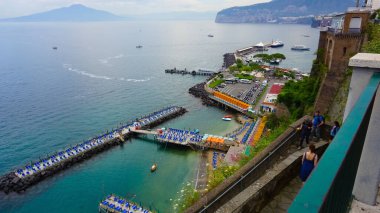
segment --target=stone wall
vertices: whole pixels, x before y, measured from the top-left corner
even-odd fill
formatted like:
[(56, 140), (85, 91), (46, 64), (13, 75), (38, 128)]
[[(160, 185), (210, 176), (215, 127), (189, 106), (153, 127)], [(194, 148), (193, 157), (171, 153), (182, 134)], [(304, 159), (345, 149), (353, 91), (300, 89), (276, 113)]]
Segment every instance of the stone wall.
[[(352, 11), (345, 14), (344, 23), (342, 31), (338, 33), (325, 31), (321, 31), (319, 41), (318, 48), (324, 52), (317, 59), (317, 61), (321, 62), (327, 66), (328, 70), (320, 86), (313, 109), (321, 111), (322, 114), (327, 114), (329, 109), (333, 102), (336, 96), (338, 91), (342, 85), (348, 65), (349, 58), (359, 51), (366, 37), (365, 33), (368, 26), (369, 18), (369, 11)], [(351, 32), (350, 25), (351, 19), (361, 17), (361, 25), (360, 31), (355, 32)]]
[[(296, 151), (292, 154), (282, 161), (278, 163), (272, 168), (266, 171), (266, 174), (264, 175), (253, 184), (245, 189), (238, 195), (232, 199), (227, 203), (217, 210), (218, 213), (245, 213), (252, 212), (257, 213), (261, 211), (283, 188), (288, 185), (290, 181), (296, 177), (299, 173), (301, 165), (301, 161), (303, 154), (307, 151), (307, 147), (305, 149)], [(320, 157), (327, 147), (327, 142), (321, 142), (316, 144), (316, 152)]]
[(325, 45), (323, 49), (324, 51), (323, 57), (324, 57), (323, 63), (327, 65), (328, 70), (320, 86), (316, 99), (314, 106), (315, 110), (319, 110), (323, 114), (327, 113), (338, 91), (341, 86), (345, 76), (348, 65), (349, 58), (355, 53), (359, 51), (362, 44), (363, 35), (359, 34), (351, 35), (338, 34), (322, 32), (323, 36), (325, 40), (321, 43)]

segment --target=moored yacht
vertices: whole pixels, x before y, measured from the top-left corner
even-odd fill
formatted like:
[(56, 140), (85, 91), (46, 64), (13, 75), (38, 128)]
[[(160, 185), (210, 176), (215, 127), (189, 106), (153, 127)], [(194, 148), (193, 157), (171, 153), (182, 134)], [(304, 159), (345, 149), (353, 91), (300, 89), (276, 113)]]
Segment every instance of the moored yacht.
[(291, 47), (291, 50), (304, 51), (309, 51), (310, 49), (311, 48), (304, 46), (306, 45), (293, 45), (295, 46)]
[(271, 45), (270, 46), (270, 47), (275, 48), (284, 46), (284, 43), (282, 41), (276, 40), (277, 41), (273, 41)]

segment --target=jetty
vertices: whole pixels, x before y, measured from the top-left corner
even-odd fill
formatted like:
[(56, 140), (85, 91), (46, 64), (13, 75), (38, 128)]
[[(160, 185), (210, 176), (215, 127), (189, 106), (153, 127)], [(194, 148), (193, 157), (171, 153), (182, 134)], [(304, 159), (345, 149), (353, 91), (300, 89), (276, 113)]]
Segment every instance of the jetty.
[(102, 213), (113, 213), (117, 212), (124, 213), (153, 213), (153, 211), (147, 209), (138, 204), (115, 195), (111, 194), (112, 195), (108, 195), (106, 199), (105, 199), (99, 203), (99, 212)]
[(187, 109), (177, 106), (170, 106), (162, 109), (136, 119), (116, 129), (80, 143), (61, 150), (55, 153), (31, 163), (27, 165), (0, 177), (0, 191), (7, 193), (14, 191), (15, 192), (20, 192), (50, 176), (51, 176), (99, 153), (112, 147), (123, 143), (125, 139), (132, 137), (136, 133), (153, 127), (185, 113)]
[(210, 70), (204, 69), (200, 69), (197, 71), (193, 70), (191, 71), (186, 69), (186, 68), (182, 70), (180, 69), (175, 68), (171, 69), (167, 69), (166, 68), (165, 73), (174, 74), (180, 74), (184, 75), (187, 74), (194, 75), (211, 76), (217, 73), (218, 72)]

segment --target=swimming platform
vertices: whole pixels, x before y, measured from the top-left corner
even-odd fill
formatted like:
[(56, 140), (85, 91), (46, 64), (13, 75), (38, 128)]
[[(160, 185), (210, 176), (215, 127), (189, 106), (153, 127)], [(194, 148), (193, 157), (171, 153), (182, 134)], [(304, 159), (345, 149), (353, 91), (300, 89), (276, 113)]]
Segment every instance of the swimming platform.
[(106, 197), (106, 199), (102, 200), (99, 204), (99, 212), (102, 213), (112, 213), (116, 212), (125, 213), (153, 213), (153, 211), (147, 209), (136, 203), (123, 198), (112, 194)]

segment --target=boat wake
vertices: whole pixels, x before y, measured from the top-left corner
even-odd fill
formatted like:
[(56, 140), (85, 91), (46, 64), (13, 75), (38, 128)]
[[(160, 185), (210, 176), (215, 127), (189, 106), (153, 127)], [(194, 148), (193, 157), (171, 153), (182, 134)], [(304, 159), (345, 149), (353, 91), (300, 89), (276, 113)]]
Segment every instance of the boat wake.
[(87, 77), (99, 79), (110, 80), (124, 81), (131, 82), (144, 82), (149, 81), (153, 78), (149, 77), (144, 79), (138, 79), (119, 77), (111, 77), (102, 75), (98, 75), (94, 74), (81, 70), (71, 67), (71, 65), (69, 64), (63, 64), (63, 67), (68, 71), (76, 73)]
[(120, 55), (112, 56), (102, 59), (99, 59), (99, 62), (103, 64), (108, 64), (109, 62), (110, 61), (115, 59), (119, 59), (124, 57), (124, 55), (122, 54), (118, 54)]

